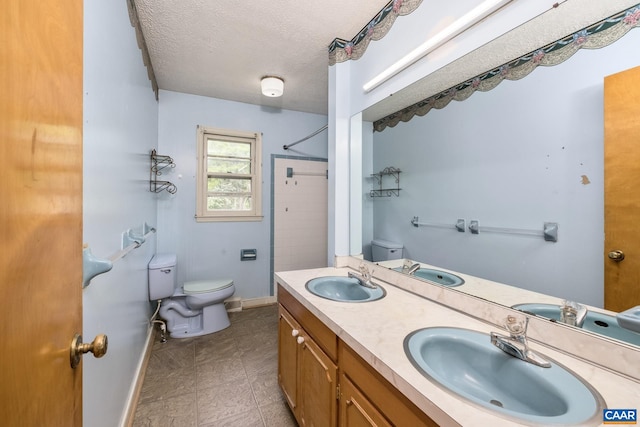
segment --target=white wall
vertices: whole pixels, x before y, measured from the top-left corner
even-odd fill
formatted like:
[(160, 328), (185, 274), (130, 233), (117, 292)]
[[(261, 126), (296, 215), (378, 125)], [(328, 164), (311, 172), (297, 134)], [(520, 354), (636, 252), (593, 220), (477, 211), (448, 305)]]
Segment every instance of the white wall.
[[(504, 82), (490, 92), (473, 94), (467, 101), (453, 101), (442, 110), (433, 110), (426, 115), (374, 134), (374, 171), (393, 165), (402, 169), (400, 197), (374, 201), (375, 237), (404, 242), (407, 257), (478, 276), (525, 288), (598, 306), (603, 305), (603, 210), (603, 77), (639, 65), (638, 57), (630, 54), (640, 43), (640, 31), (633, 30), (617, 42), (599, 50), (582, 50), (562, 64), (550, 68), (540, 67), (522, 80)], [(415, 228), (409, 224), (412, 216), (419, 216), (421, 222), (452, 223), (459, 218), (480, 220), (480, 225), (541, 230), (544, 221), (559, 222), (559, 241), (552, 244), (537, 238), (485, 233), (473, 234), (425, 227)], [(582, 184), (583, 174), (591, 183)]]
[(350, 127), (352, 114), (350, 93), (351, 77), (350, 71), (353, 61), (348, 61), (329, 67), (328, 90), (328, 155), (329, 171), (328, 204), (328, 245), (327, 258), (329, 267), (334, 265), (334, 257), (350, 255), (350, 210), (351, 202), (350, 181), (351, 173), (350, 173), (352, 157), (349, 142), (351, 135)]
[[(374, 217), (375, 199), (368, 196), (374, 182), (371, 175), (379, 171), (374, 169), (373, 162), (373, 150), (374, 152), (373, 139), (374, 135), (373, 130), (373, 123), (364, 121), (362, 124), (362, 177), (362, 220), (361, 224), (362, 232), (362, 253), (364, 258), (368, 260), (372, 260), (371, 242), (374, 238)], [(352, 225), (357, 227), (357, 224)]]
[[(130, 228), (139, 228), (144, 221), (156, 225), (156, 196), (149, 192), (149, 152), (157, 144), (158, 109), (129, 18), (126, 2), (85, 1), (84, 6), (84, 169), (83, 175), (84, 239), (96, 257), (107, 258), (120, 249), (121, 233)], [(84, 341), (89, 343), (97, 334), (107, 333), (109, 342), (108, 352), (101, 360), (85, 354), (83, 361), (83, 409), (84, 425), (95, 427), (114, 427), (121, 421), (148, 333), (148, 322), (151, 312), (147, 287), (147, 264), (155, 250), (155, 235), (141, 247), (116, 263), (111, 271), (94, 278), (83, 293)]]
[[(306, 136), (325, 125), (327, 120), (326, 116), (265, 107), (161, 90), (159, 109), (159, 153), (173, 157), (177, 165), (166, 177), (178, 187), (176, 195), (161, 197), (158, 207), (158, 250), (177, 253), (178, 260), (178, 281), (212, 278), (233, 278), (236, 288), (235, 295), (244, 299), (259, 298), (270, 296), (271, 181), (271, 153), (327, 158), (327, 136), (324, 132), (286, 151), (282, 147)], [(261, 222), (229, 222), (195, 223), (196, 125), (246, 131), (263, 132), (262, 162), (263, 182), (263, 195), (262, 206), (264, 218)], [(257, 261), (240, 261), (240, 251), (244, 248), (257, 249)]]

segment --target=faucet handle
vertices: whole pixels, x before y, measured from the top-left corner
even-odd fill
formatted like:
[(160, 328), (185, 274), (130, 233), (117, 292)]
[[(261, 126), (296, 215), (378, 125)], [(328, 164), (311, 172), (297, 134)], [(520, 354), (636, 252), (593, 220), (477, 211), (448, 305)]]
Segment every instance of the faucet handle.
[(583, 323), (588, 311), (586, 307), (576, 302), (568, 300), (563, 300), (560, 308), (561, 312), (560, 321), (568, 325), (582, 327)]
[(509, 315), (506, 320), (505, 327), (511, 334), (516, 335), (525, 336), (527, 331), (528, 325), (528, 320), (527, 316), (520, 320), (514, 315)]
[(372, 274), (373, 274), (373, 270), (369, 271), (368, 267), (364, 264), (360, 264), (359, 269), (359, 270), (361, 274), (365, 280), (369, 280), (370, 279)]

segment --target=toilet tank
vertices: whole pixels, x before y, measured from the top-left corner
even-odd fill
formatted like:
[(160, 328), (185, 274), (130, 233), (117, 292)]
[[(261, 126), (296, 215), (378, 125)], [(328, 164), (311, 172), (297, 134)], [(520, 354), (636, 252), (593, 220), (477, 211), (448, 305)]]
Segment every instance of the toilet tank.
[(176, 273), (176, 254), (166, 253), (157, 253), (151, 260), (148, 265), (149, 281), (149, 299), (153, 301), (166, 298), (172, 296), (176, 287), (177, 280)]
[(372, 259), (374, 262), (379, 261), (392, 260), (397, 259), (401, 259), (403, 255), (403, 245), (399, 243), (384, 240), (380, 239), (375, 239), (371, 241), (372, 251)]

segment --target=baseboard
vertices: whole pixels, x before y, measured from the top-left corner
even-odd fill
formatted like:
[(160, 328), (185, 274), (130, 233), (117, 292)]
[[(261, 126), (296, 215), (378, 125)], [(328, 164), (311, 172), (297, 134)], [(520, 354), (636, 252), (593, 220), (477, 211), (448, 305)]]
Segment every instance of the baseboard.
[(227, 312), (238, 312), (242, 310), (242, 299), (239, 297), (233, 297), (224, 301), (224, 305)]
[(270, 297), (265, 297), (249, 299), (242, 300), (242, 309), (249, 308), (255, 308), (265, 306), (272, 305), (277, 303), (277, 298), (274, 296), (268, 296)]
[(126, 409), (121, 420), (120, 427), (132, 427), (134, 420), (138, 402), (142, 388), (154, 341), (155, 341), (156, 331), (153, 323), (148, 332), (143, 354), (137, 366), (135, 380), (132, 384), (129, 395), (127, 399)]

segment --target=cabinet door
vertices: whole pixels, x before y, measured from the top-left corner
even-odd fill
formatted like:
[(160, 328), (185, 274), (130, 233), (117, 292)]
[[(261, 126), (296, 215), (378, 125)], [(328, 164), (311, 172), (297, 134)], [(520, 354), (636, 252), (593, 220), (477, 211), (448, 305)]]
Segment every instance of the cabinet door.
[(327, 355), (320, 349), (318, 345), (306, 335), (301, 346), (300, 361), (300, 422), (301, 426), (318, 427), (333, 427), (337, 425), (337, 367)]
[(279, 315), (278, 369), (278, 381), (291, 409), (298, 419), (297, 397), (298, 389), (298, 350), (300, 346), (297, 342), (297, 338), (300, 337), (300, 327), (284, 309), (280, 306)]
[(386, 419), (343, 373), (340, 379), (340, 427), (391, 427), (391, 425)]

